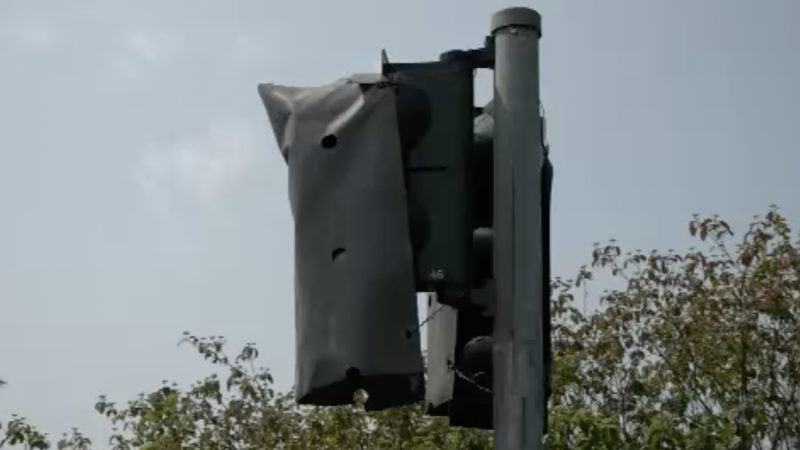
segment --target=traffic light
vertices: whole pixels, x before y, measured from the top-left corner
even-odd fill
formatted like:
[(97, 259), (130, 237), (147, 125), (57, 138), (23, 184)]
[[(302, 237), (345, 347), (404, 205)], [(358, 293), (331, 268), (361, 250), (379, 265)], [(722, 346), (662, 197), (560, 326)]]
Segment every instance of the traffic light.
[(404, 160), (417, 291), (434, 293), (429, 302), (428, 349), (426, 401), (430, 415), (449, 415), (450, 425), (486, 429), (492, 428), (492, 360), (494, 313), (494, 285), (492, 281), (493, 147), (491, 131), (481, 122), (490, 116), (474, 106), (474, 72), (479, 65), (475, 53), (455, 51), (444, 54), (438, 62), (394, 64), (384, 58), (383, 75), (396, 86), (399, 130)]
[[(426, 399), (430, 415), (448, 416), (452, 426), (488, 429), (493, 428), (493, 399), (492, 395), (493, 371), (492, 351), (496, 300), (492, 268), (493, 252), (493, 234), (492, 225), (493, 209), (494, 107), (492, 101), (479, 110), (474, 122), (472, 147), (470, 152), (472, 209), (472, 290), (467, 298), (451, 307), (440, 304), (435, 297), (429, 303), (427, 382)], [(548, 157), (548, 145), (544, 142), (545, 156), (542, 169), (542, 251), (544, 290), (543, 294), (544, 356), (546, 379), (546, 399), (550, 394), (550, 377), (552, 366), (550, 309), (550, 210), (553, 175), (553, 167)]]
[(451, 426), (487, 429), (491, 429), (493, 416), (492, 373), (492, 361), (493, 347), (492, 332), (494, 318), (475, 304), (463, 305), (457, 309), (439, 303), (433, 294), (429, 299), (429, 313), (432, 317), (428, 326), (428, 345), (426, 401), (428, 414), (435, 416), (447, 416)]
[(289, 197), (294, 223), (296, 366), (296, 396), (298, 403), (325, 406), (352, 404), (355, 391), (363, 388), (368, 394), (366, 409), (375, 410), (419, 402), (424, 396), (424, 371), (418, 333), (409, 332), (418, 328), (416, 296), (406, 197), (405, 173), (397, 124), (396, 93), (381, 75), (355, 76), (321, 87), (299, 88), (265, 84), (259, 86), (259, 94), (268, 114), (280, 150), (288, 165)]
[(469, 294), (458, 301), (449, 303), (452, 307), (438, 301), (440, 294), (431, 297), (429, 303), (427, 380), (426, 399), (429, 415), (448, 416), (451, 426), (487, 429), (493, 428), (493, 342), (495, 293), (492, 269), (493, 245), (492, 217), (493, 213), (493, 131), (490, 105), (476, 110), (477, 116), (473, 120), (473, 139), (468, 149), (471, 186), (468, 191), (472, 202), (471, 215), (466, 228), (472, 234), (470, 260), (472, 270)]
[[(542, 310), (543, 337), (545, 373), (545, 402), (548, 403), (551, 393), (551, 385), (553, 364), (552, 345), (552, 329), (551, 306), (552, 297), (551, 266), (551, 219), (552, 189), (554, 173), (554, 168), (549, 159), (549, 145), (545, 136), (543, 139), (544, 156), (541, 180), (542, 184), (541, 191), (542, 198), (541, 203), (542, 241), (543, 295)], [(547, 433), (548, 419), (548, 412), (547, 403), (545, 405), (544, 429)], [(541, 118), (543, 134), (547, 130), (543, 111)]]
[(472, 287), (473, 195), (472, 191), (471, 148), (473, 137), (473, 89), (474, 69), (468, 61), (461, 59), (416, 63), (389, 63), (384, 54), (383, 75), (394, 88), (397, 96), (397, 118), (404, 163), (411, 236), (414, 258), (415, 281), (417, 292), (438, 292), (442, 294), (440, 301), (449, 304), (464, 296)]

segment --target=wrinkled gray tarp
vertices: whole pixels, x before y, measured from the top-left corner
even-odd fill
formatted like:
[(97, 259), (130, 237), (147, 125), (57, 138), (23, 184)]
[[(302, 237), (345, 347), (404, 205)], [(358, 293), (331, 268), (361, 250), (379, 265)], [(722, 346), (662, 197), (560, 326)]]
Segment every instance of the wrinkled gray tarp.
[(411, 403), (420, 399), (424, 389), (412, 256), (409, 235), (403, 164), (397, 126), (394, 89), (375, 84), (384, 80), (379, 75), (361, 75), (320, 87), (298, 88), (264, 84), (259, 89), (281, 151), (289, 166), (289, 197), (295, 224), (296, 392), (299, 403), (322, 405), (350, 404), (355, 389), (363, 386), (369, 393), (368, 409), (377, 409)]

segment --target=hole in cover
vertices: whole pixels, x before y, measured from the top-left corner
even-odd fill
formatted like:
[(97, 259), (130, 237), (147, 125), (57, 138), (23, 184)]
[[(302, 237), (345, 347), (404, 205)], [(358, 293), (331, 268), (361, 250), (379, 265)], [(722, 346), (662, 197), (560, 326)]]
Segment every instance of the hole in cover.
[(321, 141), (321, 144), (324, 149), (332, 149), (336, 147), (337, 143), (337, 137), (334, 135), (331, 134), (324, 136)]
[(332, 259), (334, 262), (345, 254), (345, 252), (346, 252), (344, 248), (336, 248), (332, 253)]

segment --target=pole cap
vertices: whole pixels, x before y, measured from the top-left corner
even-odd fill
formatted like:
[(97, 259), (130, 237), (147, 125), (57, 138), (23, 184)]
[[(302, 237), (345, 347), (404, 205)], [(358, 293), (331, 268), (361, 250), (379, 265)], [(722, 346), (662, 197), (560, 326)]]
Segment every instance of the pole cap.
[(540, 38), (542, 34), (541, 27), (541, 17), (539, 13), (532, 9), (524, 7), (513, 7), (498, 11), (492, 15), (491, 22), (491, 33), (494, 34), (503, 28), (513, 26), (532, 28), (538, 33)]

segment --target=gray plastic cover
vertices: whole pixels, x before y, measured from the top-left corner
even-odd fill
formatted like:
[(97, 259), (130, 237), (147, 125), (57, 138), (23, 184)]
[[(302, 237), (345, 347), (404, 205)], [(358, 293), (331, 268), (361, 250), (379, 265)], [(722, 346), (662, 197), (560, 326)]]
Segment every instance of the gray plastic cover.
[(295, 264), (296, 396), (300, 404), (339, 405), (352, 403), (354, 392), (361, 387), (368, 392), (367, 409), (374, 410), (414, 403), (424, 397), (424, 382), (403, 165), (396, 115), (395, 92), (380, 75), (356, 75), (326, 86), (302, 88), (265, 84), (259, 85), (259, 94), (266, 109), (281, 152), (288, 163), (290, 204), (295, 224)]

